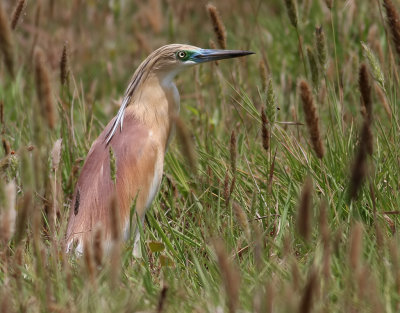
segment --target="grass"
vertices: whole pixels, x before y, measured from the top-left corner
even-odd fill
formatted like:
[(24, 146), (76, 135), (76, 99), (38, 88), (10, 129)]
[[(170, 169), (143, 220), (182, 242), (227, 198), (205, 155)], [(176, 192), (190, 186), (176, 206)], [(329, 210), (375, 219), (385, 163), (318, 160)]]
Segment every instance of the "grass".
[[(397, 312), (400, 305), (399, 241), (397, 227), (400, 202), (399, 184), (400, 137), (398, 85), (399, 65), (391, 33), (397, 23), (387, 24), (385, 7), (378, 1), (335, 1), (330, 11), (324, 1), (300, 1), (295, 5), (298, 20), (296, 29), (291, 24), (283, 1), (218, 1), (216, 5), (227, 33), (227, 49), (247, 49), (257, 52), (255, 56), (200, 66), (181, 74), (176, 80), (181, 96), (181, 122), (185, 123), (197, 155), (187, 160), (187, 149), (178, 139), (172, 142), (166, 155), (162, 186), (140, 230), (143, 259), (134, 259), (131, 254), (132, 238), (109, 258), (98, 258), (99, 248), (89, 246), (84, 257), (76, 258), (64, 254), (64, 237), (73, 190), (85, 157), (93, 141), (117, 111), (119, 101), (134, 70), (151, 51), (165, 43), (180, 42), (208, 48), (210, 39), (217, 40), (204, 2), (154, 1), (143, 4), (115, 1), (18, 1), (23, 8), (18, 22), (12, 17), (17, 1), (2, 1), (6, 21), (0, 21), (0, 27), (12, 22), (17, 26), (1, 28), (0, 96), (3, 149), (1, 157), (0, 230), (0, 300), (2, 312), (326, 312)], [(325, 154), (319, 159), (314, 151), (306, 123), (299, 86), (300, 79), (308, 84), (314, 102), (320, 134)], [(363, 155), (363, 167), (356, 172), (364, 178), (353, 200), (349, 197), (359, 153), (365, 152), (361, 131), (367, 120), (373, 135), (373, 155)], [(367, 64), (372, 96), (372, 121), (365, 117), (358, 82), (361, 63)], [(302, 60), (299, 41), (313, 52), (318, 63), (318, 81), (312, 80), (309, 59)], [(325, 36), (326, 63), (321, 65), (315, 29), (321, 26)], [(261, 108), (266, 111), (269, 147), (263, 148)], [(41, 57), (39, 76), (47, 76), (47, 86), (36, 87), (38, 69), (35, 58), (39, 53)], [(61, 152), (50, 153), (59, 137), (62, 141)], [(260, 60), (265, 64), (267, 75), (260, 73)], [(15, 231), (11, 227), (15, 212), (17, 222)], [(59, 63), (63, 63), (61, 84)], [(382, 99), (386, 101), (390, 109), (384, 107)]]

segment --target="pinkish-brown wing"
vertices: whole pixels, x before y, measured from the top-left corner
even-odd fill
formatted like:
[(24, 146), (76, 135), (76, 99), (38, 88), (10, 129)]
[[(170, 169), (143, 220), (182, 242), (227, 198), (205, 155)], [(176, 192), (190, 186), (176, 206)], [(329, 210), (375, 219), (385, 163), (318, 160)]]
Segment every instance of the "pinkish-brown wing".
[[(153, 178), (158, 152), (157, 146), (149, 136), (149, 131), (146, 126), (131, 115), (127, 114), (124, 119), (123, 130), (115, 133), (110, 143), (106, 145), (106, 136), (112, 124), (112, 120), (92, 145), (82, 169), (75, 189), (66, 236), (68, 250), (73, 242), (77, 242), (77, 250), (82, 250), (85, 237), (91, 238), (91, 230), (99, 223), (107, 239), (110, 235), (110, 201), (115, 192), (122, 228), (129, 222), (130, 206), (136, 197), (136, 209), (139, 215), (145, 214), (145, 208)], [(109, 147), (113, 149), (116, 161), (116, 186), (111, 178)]]

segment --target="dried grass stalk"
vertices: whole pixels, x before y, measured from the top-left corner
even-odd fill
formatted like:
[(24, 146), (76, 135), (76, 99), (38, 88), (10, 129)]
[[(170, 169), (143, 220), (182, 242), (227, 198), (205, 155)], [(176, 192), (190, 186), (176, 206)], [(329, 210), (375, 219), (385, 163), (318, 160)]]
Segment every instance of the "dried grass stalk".
[(363, 126), (361, 134), (361, 138), (360, 142), (355, 159), (352, 166), (350, 182), (349, 193), (350, 199), (356, 199), (359, 191), (365, 179), (367, 172), (367, 153), (368, 151), (372, 153), (372, 135), (369, 122), (365, 120)]
[(14, 75), (14, 56), (12, 36), (10, 25), (10, 23), (8, 19), (4, 8), (2, 3), (0, 3), (0, 51), (2, 52), (4, 59), (4, 63), (9, 73), (13, 77)]
[(307, 177), (303, 186), (301, 193), (298, 209), (297, 224), (297, 228), (299, 233), (305, 240), (309, 240), (311, 236), (311, 214), (312, 196), (312, 192), (313, 184), (311, 178)]
[(31, 211), (32, 199), (32, 194), (30, 191), (26, 191), (23, 197), (20, 205), (18, 210), (18, 214), (16, 224), (16, 230), (14, 238), (15, 241), (15, 245), (18, 246), (21, 241), (26, 233), (26, 225), (28, 218), (29, 212)]
[(392, 118), (392, 111), (384, 93), (380, 87), (376, 84), (374, 84), (376, 95), (377, 93), (378, 98), (382, 104), (389, 119), (390, 121)]
[(56, 121), (56, 115), (55, 108), (50, 79), (50, 75), (44, 60), (44, 53), (39, 49), (35, 49), (35, 72), (36, 88), (42, 114), (46, 117), (47, 124), (50, 129), (54, 129)]
[(118, 209), (117, 198), (115, 193), (114, 193), (110, 201), (110, 221), (111, 237), (114, 242), (119, 242), (121, 238), (121, 231), (120, 218)]
[(385, 9), (387, 18), (387, 22), (391, 33), (394, 45), (399, 58), (400, 58), (400, 18), (395, 6), (392, 1), (393, 0), (383, 0), (383, 5)]
[(91, 283), (94, 283), (95, 272), (95, 268), (93, 258), (92, 248), (87, 237), (85, 237), (84, 246), (84, 261), (87, 272)]
[(102, 229), (100, 225), (96, 225), (94, 230), (93, 241), (93, 249), (94, 259), (96, 266), (100, 267), (102, 266), (103, 258), (103, 234)]
[(206, 7), (212, 22), (214, 30), (214, 32), (216, 35), (219, 47), (222, 49), (226, 49), (226, 31), (220, 15), (219, 12), (215, 6), (209, 3)]
[(14, 29), (15, 29), (17, 25), (23, 9), (24, 8), (25, 0), (19, 0), (16, 6), (15, 7), (12, 17), (11, 24), (11, 28)]
[(162, 290), (161, 290), (158, 302), (157, 309), (157, 313), (160, 313), (164, 311), (165, 304), (168, 291), (168, 287), (167, 286), (163, 286)]
[(350, 266), (354, 271), (359, 269), (360, 263), (360, 259), (362, 250), (363, 240), (362, 236), (363, 234), (363, 227), (361, 223), (357, 222), (352, 228), (350, 237), (350, 241), (349, 256)]
[(215, 251), (218, 259), (218, 263), (221, 274), (222, 279), (225, 289), (227, 297), (227, 305), (230, 313), (235, 313), (238, 305), (239, 292), (240, 278), (238, 271), (232, 263), (227, 254), (224, 246), (223, 242), (218, 240), (214, 244)]
[(265, 63), (263, 59), (261, 59), (259, 63), (259, 72), (261, 81), (262, 91), (265, 91), (267, 87), (267, 76), (268, 78), (267, 69)]
[(317, 285), (317, 273), (315, 269), (311, 269), (311, 272), (302, 296), (299, 308), (299, 313), (308, 313), (312, 311), (313, 299), (314, 295)]
[(324, 155), (324, 148), (321, 137), (319, 126), (319, 119), (317, 113), (316, 107), (315, 107), (312, 95), (311, 90), (308, 84), (304, 79), (300, 83), (300, 95), (302, 100), (306, 121), (310, 135), (311, 141), (315, 152), (318, 158), (322, 159)]

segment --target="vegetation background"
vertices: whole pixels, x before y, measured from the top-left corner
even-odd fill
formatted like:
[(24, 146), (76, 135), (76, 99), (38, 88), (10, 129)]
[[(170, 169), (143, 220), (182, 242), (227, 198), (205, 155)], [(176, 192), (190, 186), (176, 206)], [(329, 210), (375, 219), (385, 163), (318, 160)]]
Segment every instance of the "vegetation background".
[[(205, 1), (156, 0), (142, 1), (113, 0), (107, 1), (2, 0), (0, 4), (0, 116), (2, 132), (0, 214), (0, 312), (371, 312), (397, 312), (400, 308), (400, 284), (399, 241), (397, 230), (400, 199), (400, 138), (399, 109), (400, 5), (397, 0), (373, 1), (297, 0), (221, 0), (208, 7)], [(176, 81), (181, 94), (181, 118), (178, 122), (178, 139), (172, 143), (166, 156), (162, 187), (147, 216), (141, 239), (143, 259), (134, 259), (131, 254), (132, 241), (125, 243), (116, 242), (111, 256), (105, 256), (100, 242), (86, 243), (84, 257), (76, 258), (64, 254), (64, 236), (74, 186), (85, 157), (93, 141), (116, 112), (128, 82), (135, 69), (150, 52), (162, 45), (175, 42), (207, 47), (253, 50), (256, 56), (198, 66), (180, 75)]]

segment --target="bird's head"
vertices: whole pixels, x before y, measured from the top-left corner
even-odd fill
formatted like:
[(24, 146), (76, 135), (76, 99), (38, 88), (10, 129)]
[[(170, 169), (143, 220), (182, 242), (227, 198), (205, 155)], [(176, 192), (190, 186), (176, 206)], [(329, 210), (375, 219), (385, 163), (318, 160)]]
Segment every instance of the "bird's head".
[(185, 68), (198, 64), (213, 61), (244, 56), (251, 54), (254, 54), (254, 52), (238, 50), (203, 49), (195, 46), (179, 44), (171, 44), (162, 47), (154, 51), (144, 62), (151, 66), (152, 71), (172, 79), (174, 76)]

